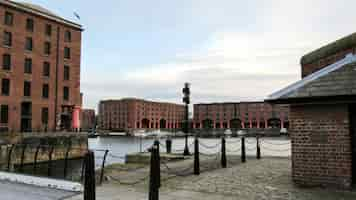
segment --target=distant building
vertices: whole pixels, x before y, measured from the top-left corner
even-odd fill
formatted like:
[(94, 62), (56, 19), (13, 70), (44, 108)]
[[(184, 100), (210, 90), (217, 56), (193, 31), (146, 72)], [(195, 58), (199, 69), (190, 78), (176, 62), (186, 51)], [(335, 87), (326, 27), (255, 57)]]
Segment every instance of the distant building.
[(93, 109), (82, 109), (81, 114), (80, 122), (81, 126), (81, 130), (84, 131), (90, 131), (94, 129), (96, 125), (96, 121), (95, 110)]
[(82, 29), (81, 25), (76, 24), (61, 17), (42, 7), (28, 3), (23, 3), (6, 0), (0, 0), (0, 25), (2, 38), (1, 42), (0, 51), (0, 127), (0, 131), (19, 131), (26, 132), (31, 131), (60, 130), (70, 130), (74, 128), (79, 128), (79, 115), (81, 106), (80, 81), (81, 39)]
[(263, 102), (227, 102), (225, 103), (194, 104), (194, 108), (193, 127), (197, 129), (205, 128), (220, 129), (228, 129), (251, 128), (289, 128), (289, 105), (275, 105)]
[(130, 131), (136, 129), (177, 129), (181, 128), (181, 124), (184, 118), (184, 106), (179, 104), (168, 103), (149, 101), (141, 99), (131, 98), (126, 98), (118, 100), (104, 100), (99, 103), (99, 128), (103, 130), (120, 131)]
[(269, 96), (267, 101), (274, 103), (286, 103), (290, 104), (290, 131), (292, 142), (292, 177), (295, 183), (305, 186), (323, 186), (342, 187), (349, 188), (356, 183), (356, 54), (356, 33), (355, 33), (325, 46), (304, 56), (301, 61), (303, 79)]

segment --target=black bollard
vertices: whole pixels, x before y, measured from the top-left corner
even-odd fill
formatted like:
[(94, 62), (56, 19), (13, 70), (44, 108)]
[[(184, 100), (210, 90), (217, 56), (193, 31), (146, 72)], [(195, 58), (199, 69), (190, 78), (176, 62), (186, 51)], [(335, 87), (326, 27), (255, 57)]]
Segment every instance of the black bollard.
[(166, 150), (167, 154), (170, 154), (171, 152), (172, 146), (172, 142), (171, 138), (167, 138), (166, 141)]
[(27, 146), (27, 144), (23, 144), (22, 147), (22, 151), (20, 165), (20, 170), (19, 168), (20, 173), (23, 173), (24, 171), (24, 165), (25, 157), (25, 153)]
[(195, 175), (199, 175), (200, 174), (200, 170), (199, 155), (199, 142), (198, 137), (196, 137), (194, 143), (194, 173)]
[(96, 191), (95, 169), (95, 165), (94, 152), (90, 151), (88, 151), (85, 156), (85, 169), (84, 188), (84, 200), (95, 200), (96, 198)]
[(10, 172), (11, 166), (11, 158), (13, 150), (15, 147), (15, 146), (16, 145), (12, 144), (8, 152), (7, 165), (7, 171)]
[(160, 169), (159, 156), (158, 147), (157, 145), (153, 145), (153, 146), (151, 149), (151, 153), (150, 172), (149, 193), (149, 200), (158, 200), (159, 198), (160, 176), (159, 178)]
[(241, 140), (241, 160), (243, 163), (246, 162), (246, 157), (245, 142), (245, 137), (242, 137)]
[(261, 159), (261, 152), (260, 147), (259, 136), (257, 136), (256, 139), (256, 146), (257, 144), (256, 150), (257, 148), (256, 157), (257, 159)]
[(222, 168), (226, 168), (227, 167), (226, 152), (226, 141), (224, 137), (222, 137), (221, 154), (222, 152), (221, 159), (221, 164)]

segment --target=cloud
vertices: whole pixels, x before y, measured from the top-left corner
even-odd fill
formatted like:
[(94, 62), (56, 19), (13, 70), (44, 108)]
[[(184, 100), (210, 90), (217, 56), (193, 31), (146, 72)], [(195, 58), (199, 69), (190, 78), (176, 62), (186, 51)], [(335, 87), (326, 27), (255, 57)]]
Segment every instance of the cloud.
[[(111, 98), (120, 98), (130, 96), (166, 101), (180, 102), (183, 83), (187, 81), (192, 83), (192, 102), (229, 101), (263, 100), (267, 95), (300, 79), (300, 57), (306, 53), (354, 31), (354, 20), (356, 13), (352, 10), (356, 6), (356, 2), (343, 0), (339, 1), (305, 0), (296, 1), (271, 0), (262, 2), (256, 0), (253, 6), (249, 4), (247, 16), (255, 16), (249, 21), (245, 18), (239, 22), (242, 27), (236, 27), (232, 20), (221, 21), (224, 27), (210, 32), (207, 40), (198, 47), (192, 44), (192, 48), (177, 52), (175, 57), (171, 60), (138, 68), (123, 71), (118, 74), (107, 72), (95, 72), (95, 78), (89, 78), (83, 81), (82, 86), (86, 96), (85, 106), (94, 107), (100, 99)], [(208, 26), (215, 26), (220, 20), (227, 19), (222, 11), (218, 19), (213, 12), (202, 11), (198, 6), (190, 10), (192, 15), (205, 13), (204, 17), (199, 17), (199, 22)], [(225, 6), (229, 7), (230, 3), (219, 2), (221, 9)], [(233, 18), (239, 15), (234, 16), (229, 8), (229, 16)]]

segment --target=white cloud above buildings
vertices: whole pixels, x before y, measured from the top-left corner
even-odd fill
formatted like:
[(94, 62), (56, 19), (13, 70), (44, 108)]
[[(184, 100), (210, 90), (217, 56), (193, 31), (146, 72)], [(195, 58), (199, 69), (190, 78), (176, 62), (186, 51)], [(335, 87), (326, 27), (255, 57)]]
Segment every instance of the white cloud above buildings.
[[(193, 22), (213, 27), (204, 43), (197, 45), (192, 43), (192, 48), (178, 51), (173, 59), (155, 64), (150, 64), (140, 68), (135, 68), (113, 73), (102, 71), (86, 74), (82, 82), (82, 87), (86, 97), (84, 106), (95, 107), (99, 99), (112, 98), (120, 98), (128, 96), (140, 97), (155, 100), (181, 102), (181, 89), (185, 80), (192, 83), (192, 102), (261, 100), (269, 94), (299, 79), (300, 75), (300, 66), (299, 62), (302, 55), (321, 46), (355, 31), (354, 21), (356, 14), (353, 10), (356, 6), (356, 2), (349, 0), (332, 1), (312, 0), (291, 1), (275, 0), (261, 2), (247, 3), (246, 18), (232, 8), (232, 4), (238, 6), (245, 6), (244, 2), (236, 5), (235, 1), (221, 0), (218, 5), (212, 1), (193, 1), (184, 12), (175, 14), (183, 18), (196, 17)], [(239, 28), (233, 23), (234, 19), (239, 20), (240, 16), (244, 19)], [(217, 26), (220, 22), (223, 26)]]

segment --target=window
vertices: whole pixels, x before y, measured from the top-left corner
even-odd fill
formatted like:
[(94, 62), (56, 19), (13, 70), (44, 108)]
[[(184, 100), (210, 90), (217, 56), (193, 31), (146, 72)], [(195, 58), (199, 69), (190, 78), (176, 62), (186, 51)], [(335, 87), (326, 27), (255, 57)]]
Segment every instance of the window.
[(42, 91), (42, 97), (46, 99), (48, 99), (49, 95), (49, 85), (47, 84), (43, 84)]
[(0, 120), (0, 123), (7, 124), (8, 122), (8, 105), (1, 105), (0, 109), (1, 108)]
[(44, 62), (43, 65), (43, 76), (48, 77), (50, 76), (50, 63), (48, 62)]
[(24, 73), (31, 74), (32, 72), (32, 59), (30, 58), (26, 58), (25, 60), (24, 69)]
[(10, 94), (10, 80), (8, 79), (3, 78), (1, 84), (2, 84), (1, 87), (1, 94), (5, 96), (9, 96)]
[(12, 26), (13, 24), (13, 14), (9, 12), (5, 12), (4, 24), (7, 25)]
[(3, 54), (3, 70), (11, 70), (11, 55), (7, 54)]
[(43, 124), (48, 124), (49, 112), (48, 108), (47, 107), (43, 107), (45, 108), (42, 108), (41, 116), (41, 120)]
[(50, 24), (46, 24), (45, 27), (45, 35), (47, 36), (51, 36), (52, 34), (52, 26)]
[(51, 46), (50, 42), (45, 42), (44, 45), (44, 53), (45, 55), (49, 55), (51, 50)]
[(32, 51), (33, 47), (33, 41), (31, 37), (27, 37), (26, 39), (25, 46), (25, 50)]
[(24, 96), (28, 97), (31, 96), (31, 82), (27, 81), (25, 81), (24, 84)]
[(67, 86), (63, 87), (63, 99), (67, 101), (69, 100), (69, 87), (65, 87)]
[(65, 65), (64, 68), (64, 80), (69, 80), (70, 78), (70, 70), (69, 66)]
[(34, 28), (34, 23), (33, 19), (28, 18), (26, 21), (26, 30), (32, 32), (33, 32)]
[(71, 32), (67, 30), (66, 32), (65, 30), (65, 37), (64, 35), (65, 39), (64, 37), (65, 42), (71, 42)]
[(66, 59), (70, 59), (70, 48), (66, 47), (64, 49), (64, 58)]
[(4, 31), (3, 41), (3, 45), (8, 46), (12, 46), (12, 33), (10, 32)]

